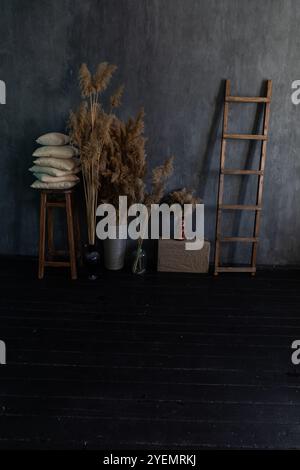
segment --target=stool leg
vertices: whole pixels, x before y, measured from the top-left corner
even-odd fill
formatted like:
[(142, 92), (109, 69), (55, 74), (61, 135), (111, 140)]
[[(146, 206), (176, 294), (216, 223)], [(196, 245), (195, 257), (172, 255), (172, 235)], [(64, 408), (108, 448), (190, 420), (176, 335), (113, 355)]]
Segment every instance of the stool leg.
[(68, 234), (69, 250), (70, 258), (71, 272), (71, 276), (73, 280), (77, 279), (76, 256), (75, 248), (74, 231), (73, 215), (72, 206), (72, 200), (70, 192), (65, 194), (66, 200), (67, 223), (68, 229)]
[(77, 256), (80, 265), (82, 268), (83, 263), (82, 254), (81, 235), (80, 226), (80, 222), (78, 209), (75, 205), (74, 211), (75, 227), (76, 246)]
[(50, 207), (49, 207), (47, 212), (47, 218), (48, 238), (48, 243), (49, 259), (52, 260), (55, 252), (54, 244), (53, 227), (53, 209)]
[(39, 279), (43, 279), (44, 275), (45, 261), (45, 256), (46, 222), (46, 214), (47, 194), (43, 192), (41, 193), (40, 208), (40, 223), (39, 246), (39, 262), (38, 277)]

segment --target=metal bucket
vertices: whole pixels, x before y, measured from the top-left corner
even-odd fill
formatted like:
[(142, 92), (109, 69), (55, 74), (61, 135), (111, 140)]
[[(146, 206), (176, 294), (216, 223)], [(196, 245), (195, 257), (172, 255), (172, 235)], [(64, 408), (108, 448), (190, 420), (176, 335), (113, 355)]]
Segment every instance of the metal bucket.
[[(103, 241), (104, 245), (104, 259), (105, 267), (109, 270), (119, 270), (124, 267), (125, 257), (126, 251), (127, 239), (122, 239), (116, 238), (118, 239), (107, 239)], [(124, 227), (117, 227), (117, 234), (122, 228)]]

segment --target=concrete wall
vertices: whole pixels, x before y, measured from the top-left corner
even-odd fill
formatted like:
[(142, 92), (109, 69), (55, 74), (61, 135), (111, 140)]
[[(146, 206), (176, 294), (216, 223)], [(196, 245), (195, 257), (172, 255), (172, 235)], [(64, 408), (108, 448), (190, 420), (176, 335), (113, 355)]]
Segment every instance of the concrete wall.
[[(254, 95), (261, 92), (263, 80), (270, 78), (275, 82), (271, 116), (271, 128), (266, 175), (264, 206), (259, 262), (265, 264), (300, 264), (300, 135), (299, 131), (300, 107), (293, 105), (290, 98), (292, 81), (300, 77), (300, 3), (292, 0), (37, 0), (1, 0), (0, 29), (0, 78), (7, 84), (7, 104), (0, 106), (0, 254), (36, 254), (38, 231), (38, 195), (28, 188), (32, 179), (27, 170), (31, 163), (35, 137), (47, 131), (64, 130), (69, 110), (78, 103), (77, 70), (84, 60), (92, 67), (104, 59), (120, 66), (114, 83), (123, 82), (127, 88), (122, 113), (124, 117), (134, 114), (142, 104), (145, 108), (149, 163), (152, 167), (167, 155), (174, 154), (176, 158), (176, 169), (169, 188), (187, 186), (195, 188), (206, 204), (206, 236), (212, 241), (214, 236), (215, 215), (224, 78), (232, 79), (233, 94)], [(232, 115), (232, 130), (253, 132), (256, 114), (239, 105)], [(231, 163), (237, 167), (257, 158), (257, 148), (234, 143), (229, 146)], [(229, 183), (228, 191), (241, 202), (252, 202), (254, 177), (245, 182), (245, 188), (241, 188), (235, 176)], [(249, 234), (250, 227), (244, 218), (230, 221), (234, 230)], [(232, 249), (229, 255), (238, 261), (244, 253)], [(226, 220), (226, 231), (231, 228)]]

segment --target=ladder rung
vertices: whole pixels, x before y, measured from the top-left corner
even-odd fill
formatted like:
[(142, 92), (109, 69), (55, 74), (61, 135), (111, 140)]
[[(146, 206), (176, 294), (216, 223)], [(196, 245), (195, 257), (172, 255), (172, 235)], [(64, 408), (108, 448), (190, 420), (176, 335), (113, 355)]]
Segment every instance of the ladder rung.
[(261, 206), (255, 205), (236, 205), (220, 204), (219, 207), (219, 209), (230, 210), (238, 210), (261, 211)]
[(265, 141), (267, 140), (267, 136), (266, 135), (254, 134), (224, 134), (223, 137), (223, 139), (227, 139), (244, 140), (252, 140)]
[(224, 237), (219, 241), (224, 242), (246, 242), (255, 243), (259, 242), (259, 238), (257, 237)]
[(222, 172), (221, 173), (225, 175), (263, 175), (263, 171), (257, 170), (249, 170), (231, 169), (224, 169), (220, 171)]
[(256, 272), (256, 268), (254, 267), (216, 267), (215, 271), (218, 272), (247, 272), (254, 273)]
[(231, 96), (227, 96), (225, 99), (226, 102), (232, 102), (251, 103), (270, 103), (270, 98), (264, 97), (249, 97)]

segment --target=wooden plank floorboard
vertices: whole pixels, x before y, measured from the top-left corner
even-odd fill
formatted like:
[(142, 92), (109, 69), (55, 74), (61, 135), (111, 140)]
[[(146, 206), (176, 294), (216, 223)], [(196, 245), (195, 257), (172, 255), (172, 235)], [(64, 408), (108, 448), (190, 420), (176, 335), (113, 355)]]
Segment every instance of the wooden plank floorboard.
[[(191, 446), (197, 448), (216, 447), (235, 448), (239, 447), (252, 448), (275, 448), (280, 446), (284, 440), (289, 448), (297, 448), (299, 444), (299, 425), (290, 425), (287, 430), (286, 424), (270, 424), (260, 420), (255, 423), (236, 423), (231, 421), (213, 422), (195, 422), (188, 419), (180, 421), (181, 420), (146, 418), (109, 418), (55, 417), (49, 417), (31, 416), (28, 430), (28, 417), (12, 416), (0, 417), (0, 429), (5, 429), (5, 437), (0, 433), (0, 439), (24, 439), (36, 441), (41, 444), (47, 440), (85, 443), (86, 448), (106, 449), (123, 441), (127, 441), (128, 448), (135, 447), (136, 443), (141, 444), (147, 449), (149, 441), (152, 444), (159, 443), (166, 448), (173, 448)], [(266, 426), (270, 428), (267, 434), (264, 429)]]
[(67, 271), (48, 271), (43, 282), (36, 280), (36, 261), (0, 259), (0, 338), (7, 343), (7, 366), (0, 366), (0, 449), (61, 449), (118, 449), (261, 448), (300, 448), (300, 368), (291, 364), (291, 342), (300, 337), (299, 290), (300, 270), (259, 271), (255, 280), (246, 275), (229, 274), (215, 279), (209, 275), (150, 273), (139, 279), (128, 273), (103, 273), (100, 280), (91, 284), (82, 275), (77, 282), (70, 282)]
[(242, 420), (246, 423), (266, 422), (273, 423), (274, 419), (278, 425), (291, 424), (300, 425), (299, 404), (291, 403), (246, 403), (195, 401), (186, 402), (170, 400), (140, 400), (123, 398), (118, 400), (109, 398), (103, 399), (68, 398), (56, 396), (52, 397), (21, 397), (13, 397), (1, 398), (2, 417), (31, 417), (33, 408), (35, 416), (46, 417), (77, 417), (93, 419), (100, 418), (116, 418), (121, 417), (130, 419), (134, 418), (139, 419), (147, 416), (153, 419), (161, 419), (198, 422), (227, 422), (238, 423)]
[(124, 399), (168, 401), (173, 400), (183, 403), (195, 402), (222, 403), (279, 404), (298, 404), (300, 396), (300, 383), (288, 386), (269, 384), (260, 385), (238, 384), (212, 384), (192, 383), (171, 385), (167, 383), (155, 383), (155, 387), (149, 387), (149, 383), (111, 382), (100, 383), (100, 382), (87, 383), (82, 380), (76, 381), (44, 381), (31, 379), (23, 380), (17, 379), (8, 379), (1, 383), (1, 400), (5, 407), (5, 399), (10, 396), (19, 396), (22, 403), (22, 397), (33, 396), (37, 398), (46, 397), (63, 397), (67, 400), (73, 398), (82, 398), (86, 400), (95, 399), (99, 400), (108, 399), (122, 400)]
[(15, 328), (20, 326), (20, 321), (26, 323), (26, 329), (36, 329), (49, 330), (50, 334), (52, 330), (87, 331), (102, 332), (116, 330), (121, 327), (121, 328), (139, 331), (147, 328), (147, 330), (171, 331), (190, 332), (196, 328), (200, 331), (208, 332), (212, 330), (217, 332), (220, 330), (231, 333), (238, 332), (243, 333), (246, 329), (249, 334), (253, 334), (258, 331), (262, 334), (276, 335), (277, 334), (294, 334), (300, 331), (300, 327), (298, 318), (281, 318), (253, 316), (237, 317), (233, 315), (212, 317), (200, 315), (191, 318), (187, 316), (175, 318), (171, 316), (168, 318), (161, 316), (145, 315), (133, 316), (115, 315), (100, 315), (96, 318), (87, 318), (83, 320), (82, 318), (60, 317), (51, 318), (51, 313), (46, 316), (43, 312), (36, 316), (24, 316), (24, 312), (19, 316), (14, 314), (10, 315), (4, 315), (0, 312), (2, 328)]
[(293, 367), (288, 365), (290, 354), (289, 350), (277, 352), (264, 352), (260, 354), (251, 354), (251, 350), (246, 356), (245, 351), (243, 355), (224, 354), (216, 353), (212, 350), (209, 356), (204, 347), (203, 354), (176, 354), (166, 350), (165, 354), (152, 352), (146, 353), (142, 353), (138, 350), (130, 354), (126, 352), (122, 353), (113, 351), (103, 351), (99, 353), (82, 352), (54, 351), (40, 350), (22, 351), (24, 350), (10, 352), (10, 365), (21, 364), (34, 364), (37, 360), (38, 353), (38, 364), (70, 366), (92, 367), (105, 366), (151, 367), (174, 368), (186, 368), (201, 369), (206, 368), (210, 369), (219, 367), (220, 361), (222, 361), (222, 366), (227, 369), (234, 368), (240, 369), (247, 368), (255, 368), (258, 370), (278, 370), (279, 366), (288, 370), (293, 370)]
[[(197, 349), (198, 345), (213, 345), (217, 343), (219, 347), (225, 346), (229, 343), (242, 346), (256, 346), (268, 348), (270, 346), (286, 347), (291, 344), (294, 339), (297, 339), (297, 332), (294, 334), (272, 334), (257, 333), (247, 334), (247, 332), (236, 333), (224, 332), (183, 332), (139, 331), (133, 330), (125, 332), (121, 330), (109, 332), (109, 339), (104, 332), (106, 342), (111, 342), (115, 343), (124, 342), (142, 343), (146, 346), (151, 346), (153, 342), (172, 345), (176, 344), (178, 348), (193, 345)], [(48, 330), (38, 329), (34, 330), (24, 327), (18, 328), (1, 328), (2, 339), (8, 342), (12, 340), (16, 340), (20, 341), (25, 340), (36, 339), (47, 344), (48, 348), (52, 346), (53, 348), (65, 341), (69, 341), (78, 342), (81, 346), (87, 342), (95, 347), (102, 341), (98, 334), (91, 331), (73, 331), (56, 328), (58, 329), (51, 330), (51, 336)]]

